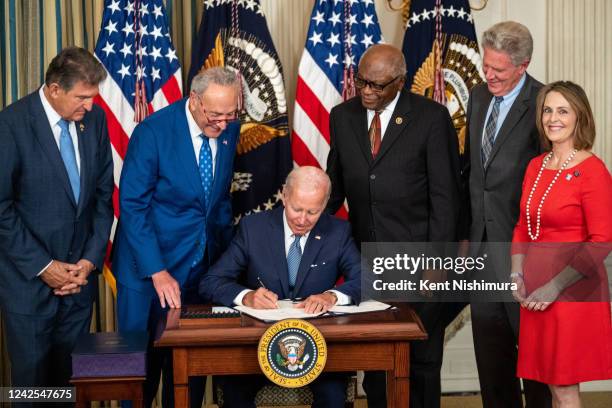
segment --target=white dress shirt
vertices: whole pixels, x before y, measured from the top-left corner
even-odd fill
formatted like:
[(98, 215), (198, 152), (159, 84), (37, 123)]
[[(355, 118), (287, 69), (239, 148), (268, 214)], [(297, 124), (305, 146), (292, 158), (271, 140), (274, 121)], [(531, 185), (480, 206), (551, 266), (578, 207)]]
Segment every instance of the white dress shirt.
[[(199, 165), (199, 160), (200, 150), (202, 146), (204, 140), (201, 136), (203, 133), (195, 121), (191, 112), (189, 109), (189, 98), (185, 105), (186, 114), (190, 135), (192, 141), (197, 164)], [(207, 138), (209, 145), (211, 149), (212, 161), (212, 168), (213, 176), (214, 178), (216, 160), (217, 146), (217, 138)]]
[[(385, 107), (381, 110), (379, 115), (381, 124), (381, 143), (383, 139), (385, 134), (385, 133), (394, 111), (400, 96), (399, 90), (394, 99)], [(376, 111), (368, 109), (367, 112), (367, 119), (368, 129), (369, 129)]]
[[(44, 93), (44, 84), (39, 90), (39, 96), (45, 113), (54, 137), (58, 150), (60, 149), (60, 142), (61, 128), (58, 123), (62, 117), (55, 110), (47, 99)], [(71, 137), (75, 153), (77, 168), (80, 175), (80, 154), (77, 131), (74, 121), (70, 121), (68, 129)], [(36, 275), (39, 276), (50, 266), (53, 261), (51, 261)]]
[[(60, 148), (60, 142), (61, 128), (58, 123), (62, 117), (56, 112), (47, 99), (42, 88), (46, 87), (43, 85), (39, 90), (39, 94), (41, 101), (57, 146)], [(74, 148), (78, 170), (80, 175), (80, 156), (77, 131), (75, 123), (70, 120), (68, 129), (71, 137)]]
[[(293, 243), (295, 238), (295, 234), (291, 230), (287, 222), (285, 211), (283, 211), (284, 242), (285, 244), (285, 255), (287, 256), (290, 248)], [(336, 296), (337, 300), (335, 305), (349, 305), (352, 301), (351, 297), (339, 291), (330, 288), (329, 292), (333, 292)], [(247, 293), (253, 291), (249, 289), (245, 289), (238, 294), (234, 300), (234, 304), (242, 306), (243, 305), (242, 301), (244, 297)], [(302, 235), (299, 242), (302, 254), (303, 254), (305, 246), (309, 236), (310, 231), (303, 235)]]

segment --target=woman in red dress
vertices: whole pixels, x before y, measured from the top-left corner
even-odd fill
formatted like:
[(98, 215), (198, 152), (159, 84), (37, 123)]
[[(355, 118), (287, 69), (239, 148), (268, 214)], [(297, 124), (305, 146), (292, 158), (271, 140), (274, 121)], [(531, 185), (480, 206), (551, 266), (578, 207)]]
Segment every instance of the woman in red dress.
[(580, 382), (612, 379), (612, 323), (608, 285), (603, 261), (609, 253), (612, 240), (612, 179), (606, 165), (591, 152), (595, 136), (595, 126), (588, 100), (582, 88), (575, 84), (561, 81), (547, 85), (540, 91), (537, 102), (537, 126), (543, 143), (550, 151), (531, 160), (524, 177), (520, 217), (514, 232), (513, 243), (511, 280), (518, 285), (514, 295), (521, 304), (517, 376), (549, 384), (555, 408), (580, 407), (579, 386)]

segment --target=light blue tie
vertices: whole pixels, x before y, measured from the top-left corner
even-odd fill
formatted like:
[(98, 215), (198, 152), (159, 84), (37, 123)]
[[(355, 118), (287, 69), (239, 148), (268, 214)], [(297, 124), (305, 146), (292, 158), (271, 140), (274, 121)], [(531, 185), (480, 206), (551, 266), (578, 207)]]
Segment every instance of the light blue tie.
[(69, 122), (63, 119), (59, 119), (58, 124), (61, 129), (60, 138), (60, 153), (67, 171), (70, 182), (75, 199), (78, 204), (80, 193), (80, 180), (75, 151), (73, 143), (69, 131)]
[[(202, 134), (199, 134), (203, 141), (199, 154), (199, 163), (198, 168), (201, 179), (201, 183), (204, 191), (205, 204), (207, 211), (210, 204), (210, 197), (213, 181), (212, 152), (209, 143), (209, 138)], [(198, 252), (195, 260), (193, 261), (192, 266), (197, 265), (203, 258), (206, 245), (206, 224), (204, 227), (204, 235), (199, 242)]]
[(504, 98), (500, 96), (495, 96), (495, 101), (491, 112), (486, 124), (484, 133), (482, 141), (481, 156), (483, 166), (486, 167), (489, 158), (492, 151), (495, 140), (496, 131), (497, 127), (497, 120), (499, 115), (500, 105)]
[(294, 287), (296, 282), (297, 276), (302, 255), (302, 251), (300, 245), (301, 235), (294, 235), (295, 238), (289, 249), (287, 256), (288, 274), (290, 287)]

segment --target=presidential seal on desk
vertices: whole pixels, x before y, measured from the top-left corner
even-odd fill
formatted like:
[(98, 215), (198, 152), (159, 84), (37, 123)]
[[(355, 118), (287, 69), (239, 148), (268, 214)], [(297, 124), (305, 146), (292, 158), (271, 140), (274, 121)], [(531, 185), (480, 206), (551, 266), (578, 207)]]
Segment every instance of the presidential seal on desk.
[(317, 378), (323, 370), (327, 357), (327, 348), (325, 340), (320, 331), (313, 325), (305, 320), (297, 319), (287, 319), (275, 323), (266, 330), (260, 339), (258, 346), (258, 361), (263, 374), (274, 383), (280, 386), (290, 388), (297, 388), (307, 385)]

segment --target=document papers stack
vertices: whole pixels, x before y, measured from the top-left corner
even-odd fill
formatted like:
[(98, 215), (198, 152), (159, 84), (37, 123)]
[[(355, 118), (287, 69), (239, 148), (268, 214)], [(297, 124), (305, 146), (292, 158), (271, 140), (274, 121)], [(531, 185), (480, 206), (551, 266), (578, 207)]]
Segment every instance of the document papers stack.
[(328, 311), (316, 314), (306, 313), (303, 308), (294, 308), (299, 301), (285, 300), (278, 300), (278, 309), (256, 309), (245, 306), (236, 306), (233, 308), (247, 315), (266, 322), (273, 322), (293, 318), (306, 319), (324, 316), (334, 316), (379, 311), (391, 308), (391, 306), (381, 302), (370, 300), (361, 302), (359, 306), (335, 306)]

